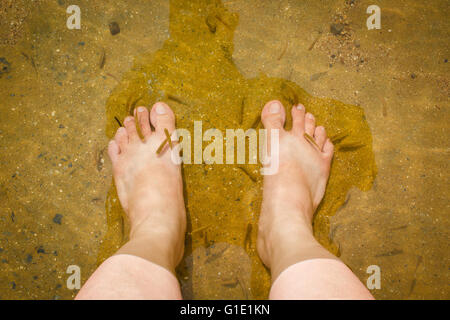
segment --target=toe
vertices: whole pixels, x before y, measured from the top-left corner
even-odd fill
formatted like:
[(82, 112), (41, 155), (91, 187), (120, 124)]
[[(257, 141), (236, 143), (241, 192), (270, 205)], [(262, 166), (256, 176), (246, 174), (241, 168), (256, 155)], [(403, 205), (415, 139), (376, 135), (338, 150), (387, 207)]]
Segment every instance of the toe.
[(164, 129), (167, 129), (171, 134), (175, 129), (175, 116), (173, 112), (170, 107), (166, 104), (161, 102), (157, 102), (152, 108), (150, 115), (151, 122), (154, 127), (157, 134), (164, 135)]
[(323, 152), (326, 158), (328, 158), (330, 160), (332, 159), (334, 151), (334, 146), (330, 139), (328, 138), (327, 138), (324, 144), (323, 148)]
[(275, 100), (267, 103), (264, 107), (262, 111), (261, 120), (266, 130), (267, 129), (282, 129), (284, 125), (286, 116), (284, 108), (280, 101)]
[(120, 150), (119, 146), (115, 140), (111, 140), (109, 143), (108, 148), (108, 154), (114, 166), (118, 158), (120, 151)]
[(119, 148), (121, 153), (122, 153), (127, 150), (126, 149), (128, 145), (129, 140), (128, 139), (128, 135), (127, 131), (124, 127), (120, 127), (117, 131), (114, 139)]
[(129, 142), (133, 142), (140, 138), (139, 137), (137, 131), (136, 125), (134, 117), (130, 116), (129, 116), (125, 118), (124, 122), (124, 126), (127, 132), (129, 138)]
[(305, 120), (305, 132), (312, 137), (314, 135), (315, 129), (315, 117), (310, 113), (306, 113)]
[(144, 138), (148, 138), (151, 134), (151, 130), (149, 116), (149, 112), (147, 108), (145, 107), (138, 107), (137, 110), (137, 117), (141, 132)]
[(327, 137), (325, 128), (322, 126), (317, 126), (314, 133), (314, 138), (316, 142), (320, 149), (321, 150), (323, 150), (324, 145), (326, 141)]
[(297, 135), (302, 136), (305, 131), (305, 107), (301, 104), (298, 105), (292, 108), (291, 112), (293, 121), (292, 132)]

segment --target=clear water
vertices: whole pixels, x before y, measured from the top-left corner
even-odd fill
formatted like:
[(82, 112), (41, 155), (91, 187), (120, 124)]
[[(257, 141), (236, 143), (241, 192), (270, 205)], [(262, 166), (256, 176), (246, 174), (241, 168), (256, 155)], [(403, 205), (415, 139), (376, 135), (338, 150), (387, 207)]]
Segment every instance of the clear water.
[[(61, 1), (15, 1), (1, 6), (2, 28), (0, 91), (2, 95), (0, 126), (0, 207), (0, 298), (71, 299), (77, 292), (66, 288), (67, 266), (79, 265), (84, 282), (100, 262), (111, 254), (126, 240), (127, 224), (115, 198), (110, 165), (105, 152), (108, 137), (117, 129), (116, 117), (121, 120), (134, 105), (149, 105), (157, 100), (164, 100), (176, 110), (178, 126), (190, 128), (193, 120), (203, 120), (205, 128), (248, 128), (253, 124), (263, 103), (270, 99), (281, 99), (287, 108), (296, 100), (303, 102), (333, 136), (342, 132), (365, 147), (337, 153), (326, 197), (316, 216), (314, 230), (319, 241), (348, 264), (364, 284), (368, 277), (367, 266), (378, 265), (381, 269), (381, 289), (371, 291), (379, 299), (448, 298), (448, 157), (448, 77), (449, 9), (446, 1), (434, 1), (421, 4), (411, 1), (381, 2), (382, 26), (380, 30), (366, 30), (367, 1), (191, 1), (106, 1), (101, 5), (81, 0), (82, 30), (68, 30), (66, 24), (68, 3)], [(265, 298), (270, 284), (269, 275), (259, 260), (254, 246), (261, 193), (261, 178), (252, 174), (256, 166), (186, 165), (184, 171), (189, 221), (186, 253), (178, 272), (185, 298)], [(110, 22), (117, 22), (121, 32), (112, 36), (109, 27)]]

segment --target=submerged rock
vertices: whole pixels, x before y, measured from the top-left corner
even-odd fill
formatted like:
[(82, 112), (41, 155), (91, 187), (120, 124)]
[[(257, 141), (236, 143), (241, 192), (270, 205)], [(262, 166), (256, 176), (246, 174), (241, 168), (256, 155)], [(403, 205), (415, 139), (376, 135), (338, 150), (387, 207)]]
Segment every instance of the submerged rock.
[(119, 33), (120, 33), (120, 28), (118, 23), (116, 22), (111, 22), (109, 25), (109, 27), (110, 31), (113, 36)]
[(336, 24), (331, 24), (330, 28), (330, 32), (335, 35), (340, 35), (344, 29), (344, 25), (340, 23), (334, 23)]
[(58, 214), (56, 214), (53, 219), (53, 222), (57, 224), (61, 225), (62, 220), (63, 216), (64, 215)]
[(0, 57), (0, 77), (4, 74), (11, 72), (10, 71), (11, 65), (4, 57)]

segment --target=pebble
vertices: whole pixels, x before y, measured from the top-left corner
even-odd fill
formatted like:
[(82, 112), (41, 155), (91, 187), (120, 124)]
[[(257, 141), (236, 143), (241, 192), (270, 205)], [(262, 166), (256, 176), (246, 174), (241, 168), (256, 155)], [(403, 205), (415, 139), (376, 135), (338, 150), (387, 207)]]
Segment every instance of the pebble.
[(111, 22), (109, 25), (109, 27), (110, 31), (113, 36), (119, 33), (120, 33), (120, 28), (118, 23), (116, 22)]
[(62, 220), (63, 216), (64, 215), (58, 214), (56, 214), (53, 219), (53, 222), (57, 224), (61, 225)]
[(330, 32), (335, 35), (341, 35), (344, 29), (344, 25), (340, 23), (335, 23), (337, 24), (331, 24), (330, 28)]

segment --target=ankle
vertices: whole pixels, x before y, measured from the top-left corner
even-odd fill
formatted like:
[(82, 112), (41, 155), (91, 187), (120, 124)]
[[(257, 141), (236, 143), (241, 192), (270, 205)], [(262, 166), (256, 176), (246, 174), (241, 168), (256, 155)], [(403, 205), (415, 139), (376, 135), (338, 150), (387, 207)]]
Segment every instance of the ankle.
[(271, 271), (273, 281), (277, 278), (279, 274), (291, 265), (307, 260), (321, 258), (337, 258), (320, 245), (320, 243), (314, 238), (312, 226), (308, 219), (308, 215), (296, 213), (286, 213), (275, 215), (270, 226), (270, 230), (260, 230), (265, 233), (264, 240), (265, 248), (268, 259), (267, 264)]

